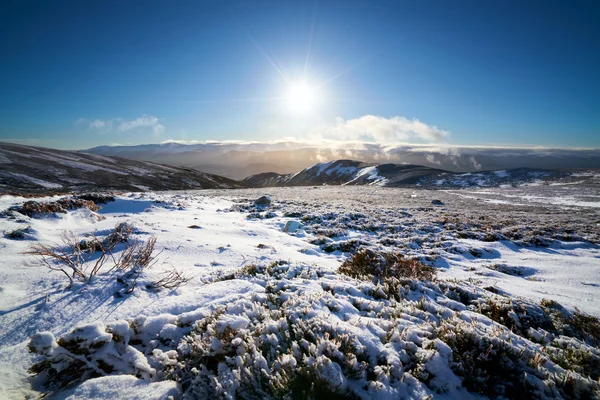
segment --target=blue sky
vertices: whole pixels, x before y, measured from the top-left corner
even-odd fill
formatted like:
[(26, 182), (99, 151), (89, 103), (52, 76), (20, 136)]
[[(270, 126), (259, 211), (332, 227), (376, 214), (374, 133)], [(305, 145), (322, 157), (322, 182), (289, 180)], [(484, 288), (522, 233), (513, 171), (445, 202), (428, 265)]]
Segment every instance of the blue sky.
[[(82, 148), (105, 144), (157, 143), (167, 140), (240, 140), (269, 141), (290, 137), (313, 142), (320, 139), (426, 143), (439, 141), (459, 145), (520, 145), (600, 147), (600, 6), (600, 2), (496, 1), (346, 1), (201, 2), (133, 1), (6, 1), (0, 7), (0, 139), (61, 148)], [(310, 94), (290, 103), (290, 89), (304, 84)]]

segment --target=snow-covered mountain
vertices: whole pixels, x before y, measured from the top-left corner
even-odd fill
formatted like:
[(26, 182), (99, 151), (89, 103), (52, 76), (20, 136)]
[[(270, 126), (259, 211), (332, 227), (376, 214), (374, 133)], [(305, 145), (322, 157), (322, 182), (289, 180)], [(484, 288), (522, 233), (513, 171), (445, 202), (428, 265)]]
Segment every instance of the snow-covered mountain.
[(524, 168), (470, 173), (458, 173), (417, 165), (393, 164), (378, 164), (349, 160), (339, 160), (331, 162), (316, 164), (297, 173), (291, 174), (264, 173), (250, 176), (240, 182), (249, 187), (313, 186), (318, 185), (363, 185), (396, 186), (447, 187), (455, 188), (460, 187), (490, 187), (504, 185), (511, 186), (557, 179), (567, 176), (565, 172), (556, 171), (536, 170)]
[(112, 189), (134, 191), (221, 188), (237, 188), (241, 185), (233, 180), (219, 176), (205, 173), (195, 170), (144, 162), (71, 151), (66, 151), (4, 143), (0, 143), (0, 193), (13, 192), (33, 192)]
[(319, 163), (294, 174), (281, 175), (272, 173), (265, 173), (251, 176), (241, 181), (245, 185), (251, 187), (292, 186), (333, 185), (368, 185), (391, 186), (415, 184), (423, 177), (445, 172), (441, 170), (415, 165), (377, 164), (351, 160), (337, 160), (325, 163)]

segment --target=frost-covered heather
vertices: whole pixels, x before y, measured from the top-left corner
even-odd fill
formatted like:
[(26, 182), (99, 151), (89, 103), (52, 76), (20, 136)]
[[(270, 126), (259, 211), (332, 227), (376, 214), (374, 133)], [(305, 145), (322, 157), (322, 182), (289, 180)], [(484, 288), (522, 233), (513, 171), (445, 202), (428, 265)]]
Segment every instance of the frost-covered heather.
[[(480, 396), (514, 398), (598, 398), (600, 372), (599, 275), (598, 209), (580, 206), (492, 203), (461, 196), (467, 192), (338, 187), (206, 192), (126, 194), (100, 205), (102, 209), (67, 209), (65, 213), (23, 215), (11, 209), (0, 217), (0, 274), (0, 390), (9, 398), (35, 397), (46, 391), (57, 398), (182, 398), (322, 398), (466, 398)], [(107, 240), (123, 222), (132, 228), (125, 239), (145, 243), (154, 236), (159, 262), (137, 275), (135, 290), (123, 271), (110, 270), (110, 262), (92, 279), (68, 287), (66, 278), (36, 262), (36, 258), (22, 254), (37, 243), (53, 246), (65, 231), (77, 238)], [(192, 280), (177, 288), (157, 288), (152, 285), (174, 269)], [(0, 212), (29, 199), (0, 196)], [(499, 189), (504, 195), (531, 195), (532, 187)], [(267, 192), (274, 201), (269, 205), (254, 206), (254, 200)], [(561, 188), (546, 187), (537, 194), (556, 197)], [(364, 255), (362, 269), (354, 270), (355, 254)], [(42, 203), (57, 200), (53, 197), (35, 199)], [(595, 195), (587, 188), (580, 193)]]
[(561, 317), (531, 302), (511, 302), (468, 284), (439, 281), (433, 282), (397, 281), (395, 286), (354, 280), (314, 266), (275, 264), (268, 266), (252, 266), (224, 279), (246, 279), (263, 287), (265, 291), (223, 306), (202, 308), (183, 314), (125, 320), (106, 325), (99, 322), (78, 328), (57, 340), (48, 332), (36, 334), (30, 344), (31, 349), (45, 357), (32, 370), (42, 373), (49, 388), (108, 374), (127, 374), (151, 381), (172, 380), (179, 382), (182, 398), (263, 398), (336, 396), (354, 398), (420, 398), (437, 394), (447, 394), (453, 397), (468, 397), (467, 391), (492, 396), (543, 398), (567, 397), (588, 398), (600, 395), (600, 354), (597, 339), (581, 332), (572, 337), (555, 328), (555, 324), (568, 318), (566, 310), (557, 310)]

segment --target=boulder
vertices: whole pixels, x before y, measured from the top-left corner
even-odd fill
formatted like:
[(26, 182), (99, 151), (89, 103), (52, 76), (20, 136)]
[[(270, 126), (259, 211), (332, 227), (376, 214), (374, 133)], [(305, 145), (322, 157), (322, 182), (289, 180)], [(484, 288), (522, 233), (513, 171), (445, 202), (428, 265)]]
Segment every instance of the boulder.
[(432, 205), (437, 206), (442, 206), (445, 204), (440, 200), (434, 199), (436, 200), (432, 200)]
[(302, 225), (300, 222), (293, 220), (289, 220), (291, 221), (287, 221), (285, 227), (284, 225), (283, 231), (287, 233), (292, 233), (296, 231), (302, 227)]
[(272, 202), (271, 196), (265, 195), (255, 200), (254, 204), (256, 205), (265, 206), (269, 206)]

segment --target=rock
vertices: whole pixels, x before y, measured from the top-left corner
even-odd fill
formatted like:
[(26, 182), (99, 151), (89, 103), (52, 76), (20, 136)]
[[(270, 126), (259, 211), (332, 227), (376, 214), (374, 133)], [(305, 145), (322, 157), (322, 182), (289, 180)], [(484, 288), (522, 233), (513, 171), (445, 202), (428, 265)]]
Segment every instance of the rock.
[(257, 199), (256, 199), (254, 203), (255, 205), (268, 206), (272, 203), (272, 200), (270, 196), (266, 195), (264, 195)]
[(431, 201), (432, 205), (437, 206), (442, 206), (445, 204), (440, 200), (435, 199)]
[(291, 221), (287, 221), (287, 222), (283, 230), (283, 231), (288, 233), (292, 233), (296, 231), (302, 227), (302, 225), (300, 222), (293, 220), (289, 220)]

